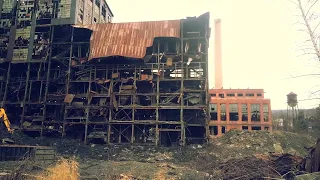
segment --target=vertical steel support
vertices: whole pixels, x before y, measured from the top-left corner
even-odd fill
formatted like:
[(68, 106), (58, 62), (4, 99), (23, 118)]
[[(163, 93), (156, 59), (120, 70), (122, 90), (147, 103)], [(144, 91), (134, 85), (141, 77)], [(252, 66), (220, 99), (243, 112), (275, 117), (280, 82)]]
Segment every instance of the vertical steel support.
[[(43, 87), (43, 83), (46, 83), (42, 80), (40, 80), (40, 84), (39, 97), (38, 101), (40, 104), (41, 100), (42, 94), (43, 90), (42, 92)], [(47, 71), (48, 71), (49, 74), (50, 70), (49, 67)], [(46, 96), (45, 94), (44, 96)]]
[(137, 99), (136, 95), (137, 91), (136, 93), (137, 87), (136, 88), (137, 72), (137, 68), (135, 65), (134, 72), (134, 79), (133, 86), (134, 90), (132, 98), (132, 125), (131, 129), (132, 127), (131, 132), (131, 144), (135, 143), (134, 142), (134, 129), (135, 117), (136, 105)]
[(180, 122), (181, 126), (180, 143), (178, 143), (182, 146), (186, 145), (185, 144), (185, 132), (184, 115), (184, 103), (183, 99), (184, 95), (184, 74), (186, 69), (184, 67), (184, 50), (183, 46), (184, 42), (184, 36), (183, 25), (184, 21), (182, 20), (181, 19), (180, 30), (180, 41), (181, 47), (180, 45), (181, 61), (181, 78), (180, 83), (181, 81), (180, 94)]
[(21, 102), (20, 105), (21, 107), (22, 105), (22, 112), (20, 122), (21, 129), (22, 127), (22, 123), (23, 125), (25, 114), (25, 106), (27, 97), (28, 89), (30, 74), (30, 67), (31, 65), (30, 64), (32, 63), (28, 62), (27, 73), (26, 71), (27, 75), (26, 79), (25, 90), (23, 100), (22, 104)]
[[(48, 91), (50, 83), (50, 75), (51, 67), (52, 59), (51, 61), (52, 53), (52, 47), (54, 32), (54, 26), (51, 26), (50, 31), (51, 31), (50, 34), (49, 50), (49, 51), (48, 59), (45, 59), (45, 61), (48, 61), (48, 65), (46, 79), (46, 81), (44, 97), (43, 103), (44, 101), (43, 108), (43, 116), (42, 121), (41, 130), (40, 134), (42, 138), (43, 134), (44, 122), (46, 118), (47, 103), (47, 99)], [(43, 82), (41, 79), (41, 90), (39, 91), (42, 91)], [(42, 97), (39, 97), (39, 101), (40, 99)]]
[[(156, 91), (157, 89), (156, 94), (156, 139), (155, 144), (156, 146), (159, 145), (159, 137), (160, 139), (159, 130), (159, 107), (160, 91), (160, 44), (158, 40), (157, 47), (157, 82)], [(152, 73), (152, 70), (151, 71)]]
[[(210, 131), (209, 125), (211, 117), (210, 114), (210, 99), (211, 99), (209, 95), (209, 81), (208, 70), (209, 72), (208, 63), (208, 58), (209, 50), (208, 52), (209, 47), (208, 45), (209, 41), (208, 37), (205, 37), (206, 39), (205, 47), (206, 51), (205, 64), (206, 68), (206, 72), (205, 79), (206, 77), (205, 84), (206, 102), (206, 107), (205, 123), (206, 121), (205, 125), (206, 135), (205, 133), (206, 142), (209, 143)], [(208, 29), (206, 30), (208, 31)], [(206, 33), (208, 34), (210, 33)]]
[(91, 89), (92, 79), (92, 65), (90, 65), (89, 78), (87, 94), (87, 106), (85, 107), (86, 109), (85, 111), (86, 113), (85, 131), (84, 138), (84, 143), (87, 143), (88, 127), (89, 120), (90, 108), (90, 100), (89, 102)]
[(110, 144), (110, 137), (111, 129), (111, 125), (112, 124), (108, 123), (108, 132), (107, 137), (108, 135), (107, 143)]
[[(73, 47), (74, 32), (74, 28), (72, 25), (71, 40), (70, 48), (69, 59), (67, 75), (66, 84), (65, 90), (67, 96), (68, 92), (69, 94), (70, 82), (71, 67), (72, 63)], [(65, 105), (64, 117), (62, 133), (62, 137), (66, 136), (65, 135), (65, 131), (66, 121), (65, 119), (67, 115), (67, 108)]]
[(7, 75), (5, 88), (4, 93), (3, 99), (1, 105), (1, 107), (5, 107), (5, 103), (7, 96), (8, 90), (8, 86), (10, 79), (10, 75), (11, 67), (12, 63), (10, 61), (8, 65)]
[[(113, 105), (113, 85), (114, 81), (112, 77), (111, 79), (109, 89), (109, 93), (110, 101), (109, 99), (110, 104), (109, 111), (108, 129), (108, 144), (110, 144), (111, 129), (112, 113), (114, 108)], [(111, 69), (111, 74), (113, 73), (114, 67), (114, 65)]]
[(31, 93), (32, 89), (33, 81), (30, 81), (29, 91), (28, 96), (28, 101), (32, 100), (31, 99)]

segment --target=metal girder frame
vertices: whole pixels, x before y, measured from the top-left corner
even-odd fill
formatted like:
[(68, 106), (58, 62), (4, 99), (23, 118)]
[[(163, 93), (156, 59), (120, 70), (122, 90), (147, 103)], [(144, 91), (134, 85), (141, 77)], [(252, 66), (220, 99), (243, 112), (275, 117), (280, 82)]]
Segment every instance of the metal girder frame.
[[(187, 93), (185, 83), (190, 78), (194, 81), (205, 81), (204, 87), (198, 92), (205, 92), (206, 103), (202, 106), (195, 106), (191, 109), (197, 109), (206, 111), (206, 116), (205, 121), (208, 122), (208, 104), (209, 99), (208, 92), (208, 69), (207, 64), (208, 60), (205, 54), (202, 60), (204, 63), (200, 66), (204, 67), (204, 76), (202, 79), (198, 78), (192, 78), (181, 72), (181, 77), (169, 80), (164, 77), (156, 76), (156, 79), (151, 79), (150, 83), (156, 91), (151, 92), (145, 96), (155, 97), (157, 103), (146, 106), (137, 105), (139, 97), (145, 94), (137, 92), (137, 86), (141, 86), (141, 75), (141, 70), (146, 69), (157, 70), (157, 73), (164, 71), (166, 67), (160, 59), (166, 56), (161, 54), (159, 43), (157, 46), (157, 51), (154, 55), (156, 59), (156, 63), (147, 63), (142, 67), (134, 65), (123, 68), (119, 65), (106, 65), (102, 66), (93, 64), (85, 65), (81, 67), (81, 72), (90, 76), (87, 82), (79, 82), (71, 76), (71, 71), (77, 72), (72, 63), (73, 50), (76, 43), (73, 42), (74, 28), (72, 28), (71, 38), (71, 42), (67, 43), (70, 47), (69, 57), (67, 58), (68, 62), (66, 73), (64, 93), (66, 95), (70, 93), (70, 87), (76, 84), (83, 83), (87, 83), (84, 94), (87, 101), (83, 104), (82, 108), (85, 113), (84, 122), (81, 123), (85, 126), (84, 138), (87, 143), (87, 136), (96, 122), (91, 121), (92, 116), (97, 113), (97, 104), (90, 104), (93, 98), (98, 99), (105, 98), (107, 104), (102, 106), (109, 112), (104, 114), (104, 120), (98, 123), (103, 123), (107, 125), (108, 141), (110, 144), (110, 136), (112, 132), (118, 132), (120, 135), (124, 133), (124, 129), (117, 129), (117, 126), (126, 126), (125, 130), (130, 129), (131, 136), (126, 135), (125, 138), (129, 143), (135, 143), (135, 132), (142, 132), (140, 127), (143, 124), (154, 127), (155, 131), (154, 145), (159, 145), (159, 141), (160, 131), (171, 130), (164, 128), (160, 129), (159, 126), (168, 123), (159, 118), (159, 110), (174, 109), (179, 110), (180, 120), (174, 126), (181, 127), (179, 131), (182, 145), (186, 144), (186, 137), (185, 132), (187, 125), (188, 119), (184, 119), (185, 110), (191, 107), (184, 103), (187, 99), (181, 98)], [(111, 78), (105, 83), (109, 85), (102, 85), (95, 82), (97, 75), (97, 71), (106, 71), (105, 80), (107, 80), (108, 73), (120, 73), (125, 70), (133, 72), (133, 84), (134, 90), (128, 95), (119, 93), (114, 91), (121, 82), (116, 78)], [(54, 45), (60, 45), (52, 42), (53, 28), (52, 26), (50, 50), (48, 55), (46, 81), (45, 91), (43, 103), (44, 102), (43, 119), (46, 119), (48, 114), (47, 107), (53, 105), (48, 102), (48, 94), (49, 84), (56, 80), (50, 79), (52, 62), (51, 52)], [(46, 123), (51, 123), (62, 124), (62, 136), (65, 136), (66, 128), (68, 124), (68, 109), (72, 104), (65, 104), (65, 106), (60, 105), (59, 108), (64, 107), (64, 114), (61, 120), (52, 121)], [(179, 82), (180, 88), (176, 91), (167, 93), (167, 94), (160, 92), (160, 84), (165, 81), (169, 82)], [(138, 110), (147, 110), (154, 111), (156, 116), (154, 120), (142, 120), (134, 119)], [(127, 106), (122, 106), (114, 105), (116, 97), (119, 98), (126, 95), (131, 99), (131, 104)], [(168, 102), (174, 98), (179, 98), (179, 106), (162, 105), (160, 99), (164, 96), (168, 96)], [(186, 73), (189, 71), (189, 66), (185, 63), (173, 63), (174, 69), (180, 69)], [(7, 77), (7, 81), (3, 101), (4, 105), (8, 92), (8, 83), (10, 80), (10, 72), (12, 64), (9, 62)], [(123, 113), (129, 121), (120, 122), (115, 119), (115, 114)], [(94, 85), (104, 89), (104, 93), (96, 95), (91, 92)], [(185, 41), (183, 34), (183, 23), (181, 29), (180, 48), (180, 52), (184, 52), (183, 45)], [(185, 53), (179, 53), (180, 61), (183, 62), (187, 56)], [(43, 134), (45, 124), (42, 120), (41, 135)], [(25, 92), (24, 99), (31, 96), (29, 93)], [(65, 77), (62, 73), (59, 79)], [(28, 69), (30, 69), (30, 63), (28, 63)], [(27, 71), (27, 76), (31, 72)], [(60, 61), (62, 65), (66, 64)], [(190, 92), (198, 93), (191, 90)], [(22, 120), (24, 115), (22, 113)], [(208, 125), (206, 123), (207, 130)], [(208, 129), (206, 133), (208, 134)]]
[[(33, 44), (32, 40), (28, 45), (28, 51), (29, 55), (24, 61), (15, 63), (13, 61), (8, 63), (8, 68), (6, 76), (7, 77), (6, 82), (3, 99), (2, 100), (2, 107), (11, 106), (16, 104), (15, 109), (7, 109), (9, 110), (17, 112), (19, 107), (22, 109), (22, 113), (20, 115), (20, 124), (19, 122), (20, 128), (25, 130), (40, 131), (42, 132), (43, 127), (43, 123), (36, 129), (32, 128), (24, 128), (23, 124), (26, 118), (26, 113), (29, 113), (27, 108), (33, 109), (35, 108), (39, 108), (39, 106), (44, 106), (42, 97), (45, 96), (45, 92), (43, 95), (43, 90), (46, 83), (44, 79), (46, 79), (46, 75), (44, 75), (43, 80), (40, 74), (41, 73), (47, 74), (43, 72), (50, 72), (50, 67), (47, 67), (46, 62), (40, 60), (35, 63), (31, 60)], [(20, 83), (19, 87), (20, 88), (23, 84), (24, 88), (22, 88), (24, 94), (22, 100), (18, 98), (16, 102), (9, 102), (7, 97), (10, 97), (11, 90), (8, 88), (14, 89), (15, 87), (13, 83), (9, 83), (16, 80), (12, 78), (12, 74), (17, 74), (19, 73), (25, 73), (27, 77), (20, 79)], [(33, 35), (35, 31), (36, 27), (36, 8), (34, 8), (31, 17), (31, 29), (30, 36), (33, 40)], [(44, 114), (41, 113), (43, 112), (40, 107), (40, 112), (35, 112), (35, 116), (37, 116), (43, 122)], [(32, 96), (32, 90), (35, 88), (39, 88), (38, 98)], [(31, 71), (34, 72), (33, 68), (35, 66), (39, 66), (37, 75), (31, 74)], [(14, 65), (15, 66), (19, 66), (22, 65), (27, 65), (27, 69), (15, 69)], [(16, 18), (12, 20), (16, 27), (18, 20), (18, 16), (12, 16)], [(40, 81), (40, 87), (34, 87), (35, 83)], [(14, 37), (16, 32), (17, 31), (12, 31), (11, 36)], [(17, 97), (19, 93), (19, 90), (17, 90)], [(14, 39), (11, 38), (11, 44)], [(33, 101), (37, 98), (37, 102)], [(49, 68), (44, 70), (43, 68)], [(8, 56), (9, 59), (12, 58)], [(16, 4), (19, 6), (19, 3)], [(30, 117), (33, 118), (33, 116)], [(17, 121), (17, 119), (14, 120)]]

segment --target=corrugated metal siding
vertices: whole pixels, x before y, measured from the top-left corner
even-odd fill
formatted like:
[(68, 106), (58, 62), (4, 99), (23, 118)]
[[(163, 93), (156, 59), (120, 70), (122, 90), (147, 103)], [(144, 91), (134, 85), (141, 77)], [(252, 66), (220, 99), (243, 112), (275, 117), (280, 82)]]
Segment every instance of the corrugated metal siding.
[(180, 20), (169, 20), (167, 21), (141, 22), (125, 23), (111, 23), (103, 24), (81, 25), (75, 25), (75, 27), (87, 28), (93, 31), (90, 42), (90, 53), (89, 60), (96, 58), (106, 57), (111, 56), (122, 56), (134, 58), (143, 58), (146, 53), (146, 48), (152, 46), (154, 37), (173, 37), (180, 38)]

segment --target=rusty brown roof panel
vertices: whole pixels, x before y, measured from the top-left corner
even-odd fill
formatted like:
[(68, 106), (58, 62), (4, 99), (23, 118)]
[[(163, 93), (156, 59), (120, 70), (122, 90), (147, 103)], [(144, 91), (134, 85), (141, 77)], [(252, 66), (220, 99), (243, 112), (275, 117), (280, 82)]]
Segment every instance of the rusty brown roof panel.
[(85, 28), (89, 29), (93, 31), (90, 41), (90, 53), (89, 60), (99, 58), (111, 56), (122, 56), (134, 58), (143, 58), (146, 53), (146, 48), (152, 46), (155, 37), (173, 37), (180, 38), (180, 20), (168, 20), (166, 21), (138, 22), (126, 23), (109, 23), (103, 24), (81, 25), (75, 25), (75, 27)]

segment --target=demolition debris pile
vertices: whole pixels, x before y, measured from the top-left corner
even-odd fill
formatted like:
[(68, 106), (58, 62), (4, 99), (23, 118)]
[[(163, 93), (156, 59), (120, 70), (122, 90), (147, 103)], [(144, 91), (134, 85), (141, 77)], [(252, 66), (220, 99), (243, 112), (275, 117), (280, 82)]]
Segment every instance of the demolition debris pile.
[(217, 179), (257, 179), (276, 178), (283, 177), (287, 178), (291, 178), (296, 175), (301, 173), (298, 167), (301, 161), (301, 158), (288, 154), (282, 154), (284, 155), (266, 157), (262, 158), (248, 157), (240, 159), (232, 159), (227, 162), (219, 164), (218, 166), (214, 168), (211, 175)]
[[(73, 139), (43, 138), (44, 139), (30, 137), (17, 133), (13, 136), (16, 142), (25, 143), (32, 143), (32, 145), (51, 145), (56, 147), (58, 155), (65, 157), (63, 158), (77, 157), (73, 160), (79, 163), (79, 171), (81, 178), (86, 177), (96, 177), (100, 179), (159, 179), (163, 178), (180, 179), (214, 179), (217, 177), (220, 179), (260, 179), (268, 177), (273, 178), (285, 177), (289, 178), (296, 175), (302, 174), (300, 165), (303, 158), (307, 153), (304, 147), (310, 147), (314, 145), (316, 141), (310, 137), (286, 132), (272, 132), (256, 131), (250, 132), (231, 130), (223, 136), (215, 139), (208, 145), (203, 145), (195, 144), (182, 148), (147, 146), (134, 146), (95, 144), (86, 145), (81, 142)], [(13, 171), (17, 165), (8, 163), (4, 164), (0, 163), (0, 168), (1, 172), (9, 172)], [(30, 169), (38, 169), (36, 168), (26, 168), (30, 175)], [(45, 170), (42, 172), (49, 172)]]
[(223, 161), (235, 158), (237, 159), (258, 154), (281, 153), (287, 153), (302, 156), (306, 156), (307, 154), (305, 147), (310, 147), (314, 145), (315, 139), (311, 137), (304, 135), (297, 134), (288, 132), (279, 132), (257, 131), (251, 131), (253, 132), (235, 130), (231, 130), (221, 137), (216, 139), (212, 139), (212, 147), (209, 148), (212, 150), (207, 150), (211, 155), (215, 156)]

